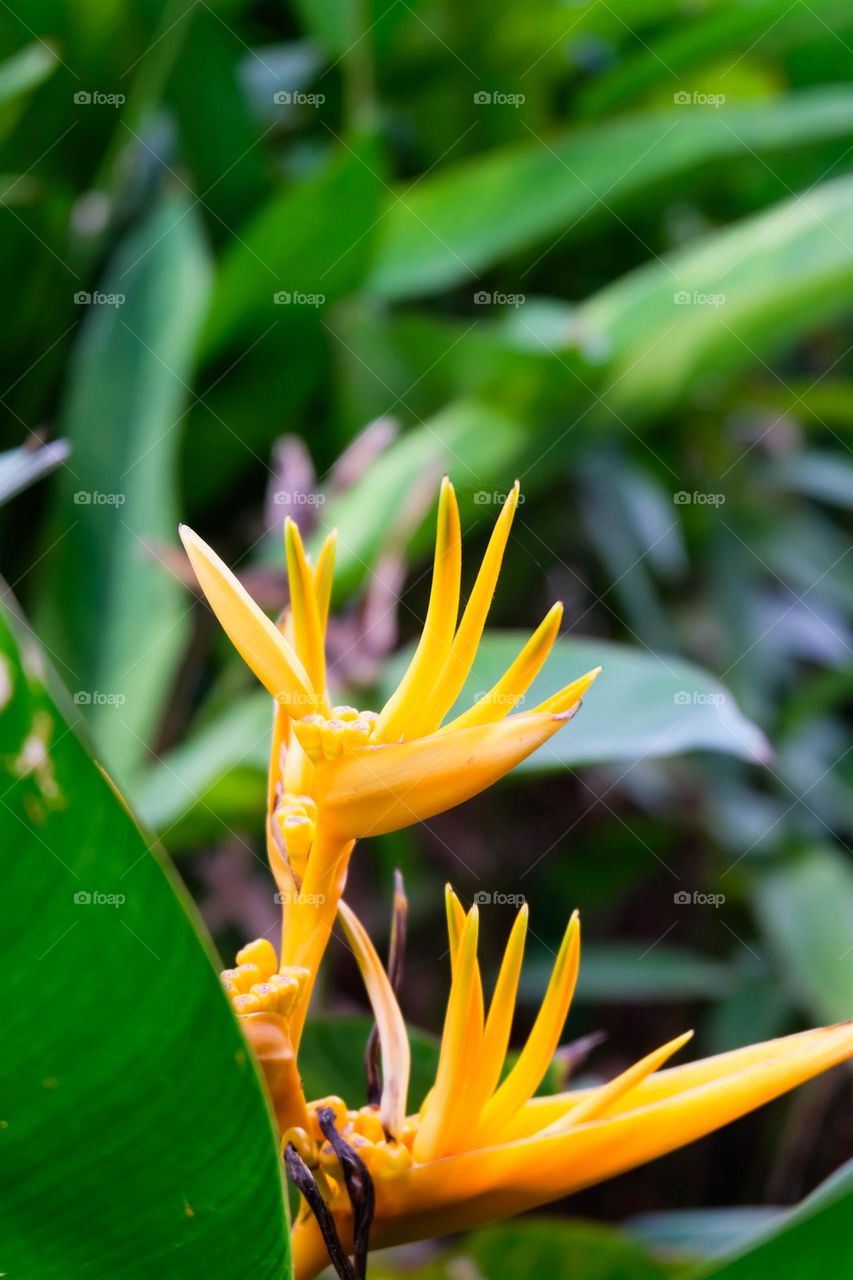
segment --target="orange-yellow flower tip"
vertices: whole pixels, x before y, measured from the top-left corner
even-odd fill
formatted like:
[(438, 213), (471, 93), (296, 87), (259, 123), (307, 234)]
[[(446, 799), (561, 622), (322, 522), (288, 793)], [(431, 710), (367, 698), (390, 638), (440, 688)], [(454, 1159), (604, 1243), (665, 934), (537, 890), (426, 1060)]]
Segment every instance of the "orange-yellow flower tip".
[(247, 944), (237, 952), (237, 966), (250, 965), (256, 965), (263, 980), (268, 978), (278, 969), (278, 961), (275, 949), (269, 939), (261, 938)]

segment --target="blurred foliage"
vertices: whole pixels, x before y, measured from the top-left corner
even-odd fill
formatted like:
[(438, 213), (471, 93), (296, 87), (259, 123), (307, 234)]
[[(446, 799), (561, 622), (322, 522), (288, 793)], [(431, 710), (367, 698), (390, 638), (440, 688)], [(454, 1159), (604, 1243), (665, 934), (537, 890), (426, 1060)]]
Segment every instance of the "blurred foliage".
[[(567, 632), (542, 689), (604, 658), (605, 673), (574, 725), (488, 800), (359, 851), (350, 882), (352, 901), (381, 936), (392, 865), (403, 865), (412, 893), (411, 955), (404, 993), (408, 1013), (434, 1031), (447, 975), (437, 972), (443, 878), (468, 898), (485, 892), (495, 955), (509, 921), (500, 894), (530, 898), (536, 930), (524, 988), (531, 1002), (570, 907), (580, 905), (592, 946), (572, 1036), (603, 1027), (612, 1035), (595, 1068), (611, 1071), (692, 1022), (706, 1051), (850, 1015), (853, 984), (850, 554), (853, 270), (853, 9), (837, 0), (624, 1), (621, 5), (296, 0), (292, 3), (16, 0), (0, 9), (0, 286), (10, 315), (0, 359), (2, 572), (34, 627), (104, 763), (181, 866), (224, 953), (275, 923), (258, 834), (268, 733), (266, 704), (192, 595), (174, 532), (179, 517), (198, 526), (274, 613), (285, 601), (280, 534), (284, 514), (340, 534), (333, 656), (342, 698), (370, 705), (390, 678), (388, 655), (414, 635), (424, 606), (433, 491), (447, 469), (461, 494), (467, 551), (474, 563), (502, 496), (517, 473), (525, 493), (472, 694), (556, 596), (565, 599)], [(798, 1198), (840, 1162), (853, 1133), (832, 1079), (686, 1154), (579, 1198), (579, 1211), (598, 1217)], [(330, 955), (326, 987), (364, 1003), (342, 947)], [(617, 1252), (592, 1275), (661, 1273), (646, 1252), (630, 1273)], [(185, 916), (165, 899), (157, 911), (183, 936)], [(794, 1233), (764, 1255), (793, 1265)], [(224, 1097), (211, 1068), (204, 1088)]]

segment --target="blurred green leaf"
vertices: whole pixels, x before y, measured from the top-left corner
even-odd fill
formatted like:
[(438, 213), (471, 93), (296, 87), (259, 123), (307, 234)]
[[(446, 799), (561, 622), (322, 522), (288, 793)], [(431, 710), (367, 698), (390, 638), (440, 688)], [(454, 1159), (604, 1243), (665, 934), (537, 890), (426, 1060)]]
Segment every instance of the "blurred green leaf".
[(684, 1210), (644, 1214), (630, 1219), (623, 1225), (630, 1235), (657, 1255), (689, 1260), (711, 1257), (733, 1250), (786, 1216), (786, 1210), (769, 1206), (737, 1206), (739, 1207)]
[[(312, 1017), (306, 1025), (300, 1047), (299, 1062), (306, 1098), (317, 1099), (331, 1095), (341, 1096), (353, 1109), (366, 1104), (366, 1091), (364, 1069), (364, 1051), (373, 1023), (372, 1018), (356, 1015), (332, 1017)], [(425, 1033), (409, 1027), (409, 1037), (412, 1053), (412, 1064), (408, 1100), (408, 1112), (415, 1112), (434, 1082), (438, 1059), (439, 1041)]]
[(817, 1276), (828, 1275), (841, 1277), (853, 1271), (853, 1235), (849, 1230), (853, 1203), (853, 1160), (825, 1182), (810, 1196), (759, 1239), (737, 1250), (733, 1258), (689, 1274), (691, 1280), (790, 1280), (812, 1280)]
[(29, 94), (59, 67), (59, 59), (52, 46), (44, 41), (40, 40), (26, 46), (0, 64), (0, 138), (4, 138), (15, 124)]
[[(580, 1221), (556, 1221), (543, 1218), (528, 1218), (522, 1221), (492, 1226), (471, 1234), (441, 1259), (405, 1273), (415, 1280), (459, 1280), (463, 1277), (478, 1277), (482, 1280), (539, 1280), (562, 1277), (578, 1280), (661, 1280), (670, 1273), (664, 1264), (652, 1258), (640, 1245), (613, 1228)], [(403, 1274), (384, 1262), (380, 1253), (371, 1269), (377, 1280), (395, 1280)]]
[(829, 846), (814, 846), (755, 876), (752, 893), (758, 918), (789, 991), (810, 1015), (825, 1023), (832, 1023), (853, 1017), (853, 870), (842, 854)]
[[(760, 729), (742, 715), (731, 694), (713, 676), (689, 661), (667, 654), (654, 654), (629, 645), (563, 636), (557, 641), (541, 674), (524, 700), (520, 710), (528, 709), (599, 664), (604, 670), (588, 693), (576, 719), (518, 767), (522, 770), (543, 772), (573, 765), (666, 756), (699, 749), (723, 751), (750, 760), (767, 759), (768, 745)], [(475, 663), (454, 711), (462, 711), (492, 687), (521, 650), (528, 637), (522, 632), (494, 632), (484, 635)], [(383, 693), (387, 697), (400, 678), (409, 655), (404, 651), (389, 665), (383, 678)]]
[(195, 344), (208, 295), (211, 270), (197, 216), (185, 197), (169, 197), (120, 245), (99, 291), (84, 313), (62, 414), (63, 433), (71, 446), (71, 461), (62, 471), (54, 505), (42, 634), (90, 721), (106, 762), (123, 777), (142, 759), (156, 729), (186, 632), (187, 610), (183, 589), (155, 559), (151, 547), (174, 539), (177, 520), (175, 462)]
[(568, 236), (586, 217), (615, 206), (661, 181), (745, 154), (765, 154), (811, 144), (824, 137), (846, 137), (853, 133), (853, 92), (846, 88), (805, 91), (770, 103), (726, 105), (716, 110), (675, 108), (621, 119), (550, 138), (531, 137), (530, 142), (449, 165), (420, 181), (413, 190), (399, 189), (383, 218), (376, 261), (368, 286), (382, 297), (397, 298), (433, 293), (467, 281), (475, 293), (477, 274), (509, 254), (535, 246), (551, 236)]
[(66, 460), (69, 451), (67, 442), (61, 440), (33, 448), (25, 446), (0, 452), (0, 503), (4, 503), (49, 473)]
[[(718, 1000), (732, 985), (731, 967), (694, 951), (661, 943), (654, 946), (652, 941), (589, 943), (585, 945), (576, 998), (581, 1001), (624, 1004), (630, 1002), (644, 1003), (695, 1000)], [(548, 963), (528, 965), (522, 978), (523, 990), (531, 1000), (538, 1000), (550, 968)]]
[[(297, 343), (299, 322), (318, 323), (317, 312), (361, 282), (372, 252), (371, 231), (377, 219), (382, 160), (375, 145), (366, 138), (333, 157), (323, 172), (275, 194), (239, 231), (220, 262), (212, 304), (203, 339), (202, 357), (209, 360), (250, 328), (259, 335), (278, 324), (293, 325)], [(298, 300), (307, 297), (322, 300), (315, 303)]]
[(17, 1174), (6, 1184), (0, 1207), (5, 1269), (24, 1280), (81, 1280), (94, 1276), (148, 1277), (158, 1273), (188, 1280), (204, 1275), (243, 1280), (250, 1265), (253, 1277), (280, 1280), (290, 1274), (280, 1164), (268, 1107), (252, 1059), (229, 1009), (189, 901), (170, 869), (148, 846), (110, 782), (77, 739), (77, 708), (62, 710), (43, 687), (41, 656), (0, 618), (0, 750), (6, 771), (0, 826), (6, 857), (0, 908), (4, 941), (2, 1104), (4, 1163)]

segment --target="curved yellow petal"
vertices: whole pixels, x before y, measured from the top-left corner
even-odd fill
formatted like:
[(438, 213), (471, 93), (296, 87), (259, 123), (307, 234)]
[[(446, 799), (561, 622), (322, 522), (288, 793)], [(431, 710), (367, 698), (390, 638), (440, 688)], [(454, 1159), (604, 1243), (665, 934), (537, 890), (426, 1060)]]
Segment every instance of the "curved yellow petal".
[(423, 732), (434, 732), (458, 697), (472, 666), (483, 632), (500, 572), (501, 564), (518, 502), (520, 487), (517, 479), (506, 500), (492, 532), (485, 554), (447, 658), (429, 696), (429, 721), (424, 724)]
[(533, 713), (547, 711), (553, 714), (564, 714), (577, 704), (604, 668), (600, 666), (593, 669), (550, 697), (533, 709)]
[(308, 674), (315, 692), (322, 696), (325, 689), (324, 631), (321, 622), (313, 571), (307, 560), (298, 525), (288, 516), (285, 523), (285, 544), (293, 627), (297, 652)]
[(507, 715), (522, 698), (542, 668), (558, 635), (563, 613), (563, 604), (557, 601), (551, 608), (508, 669), (492, 688), (463, 713), (438, 730), (439, 734), (445, 734), (473, 726), (494, 723)]
[(325, 636), (330, 608), (334, 574), (334, 570), (337, 542), (337, 530), (333, 529), (329, 532), (320, 551), (314, 576), (318, 609), (323, 636)]
[(410, 1048), (404, 1020), (396, 997), (384, 967), (364, 927), (345, 902), (338, 903), (338, 915), (359, 967), (370, 1001), (379, 1032), (382, 1069), (382, 1090), (380, 1106), (380, 1117), (387, 1132), (396, 1138), (400, 1137), (406, 1115), (410, 1065)]
[(449, 735), (434, 735), (414, 741), (357, 748), (317, 767), (318, 800), (324, 805), (328, 821), (351, 838), (390, 832), (438, 814), (479, 793), (507, 773), (563, 727), (567, 719), (547, 713), (526, 713), (506, 718), (497, 724), (473, 727)]
[(428, 723), (429, 711), (425, 704), (437, 671), (441, 669), (450, 651), (457, 619), (461, 578), (461, 534), (458, 509), (454, 489), (446, 476), (442, 483), (438, 508), (437, 531), (432, 582), (427, 614), (419, 643), (405, 674), (380, 714), (375, 731), (376, 741), (390, 742), (417, 737), (422, 731), (420, 723)]
[(459, 942), (443, 1031), (435, 1082), (428, 1098), (412, 1150), (416, 1161), (427, 1161), (441, 1153), (448, 1136), (446, 1126), (457, 1101), (460, 1088), (470, 1065), (472, 1051), (476, 1053), (482, 1028), (476, 1026), (473, 1007), (478, 976), (477, 955), (478, 927), (478, 911), (475, 905), (468, 914)]
[(292, 714), (303, 715), (310, 711), (315, 701), (310, 679), (299, 658), (285, 638), (251, 598), (233, 574), (209, 546), (190, 529), (182, 525), (178, 530), (201, 588), (210, 606), (232, 643), (246, 663), (272, 696)]
[(472, 1118), (476, 1116), (497, 1087), (506, 1057), (514, 1017), (517, 992), (525, 946), (528, 918), (528, 908), (525, 902), (518, 912), (504, 954), (486, 1020), (480, 1058), (472, 1067), (474, 1082), (471, 1104)]
[(499, 1142), (502, 1127), (535, 1092), (544, 1076), (558, 1046), (576, 984), (580, 957), (580, 936), (579, 917), (576, 911), (571, 917), (556, 959), (549, 984), (533, 1027), (515, 1065), (486, 1106), (475, 1128), (473, 1140), (481, 1144)]

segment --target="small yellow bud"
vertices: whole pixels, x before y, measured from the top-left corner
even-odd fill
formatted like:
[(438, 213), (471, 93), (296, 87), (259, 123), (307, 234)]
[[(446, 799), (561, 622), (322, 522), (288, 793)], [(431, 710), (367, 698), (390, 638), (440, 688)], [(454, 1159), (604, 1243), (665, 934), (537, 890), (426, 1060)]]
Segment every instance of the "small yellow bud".
[(259, 970), (264, 981), (278, 969), (278, 962), (275, 950), (270, 940), (261, 938), (248, 943), (237, 953), (238, 966), (247, 965), (255, 965)]

